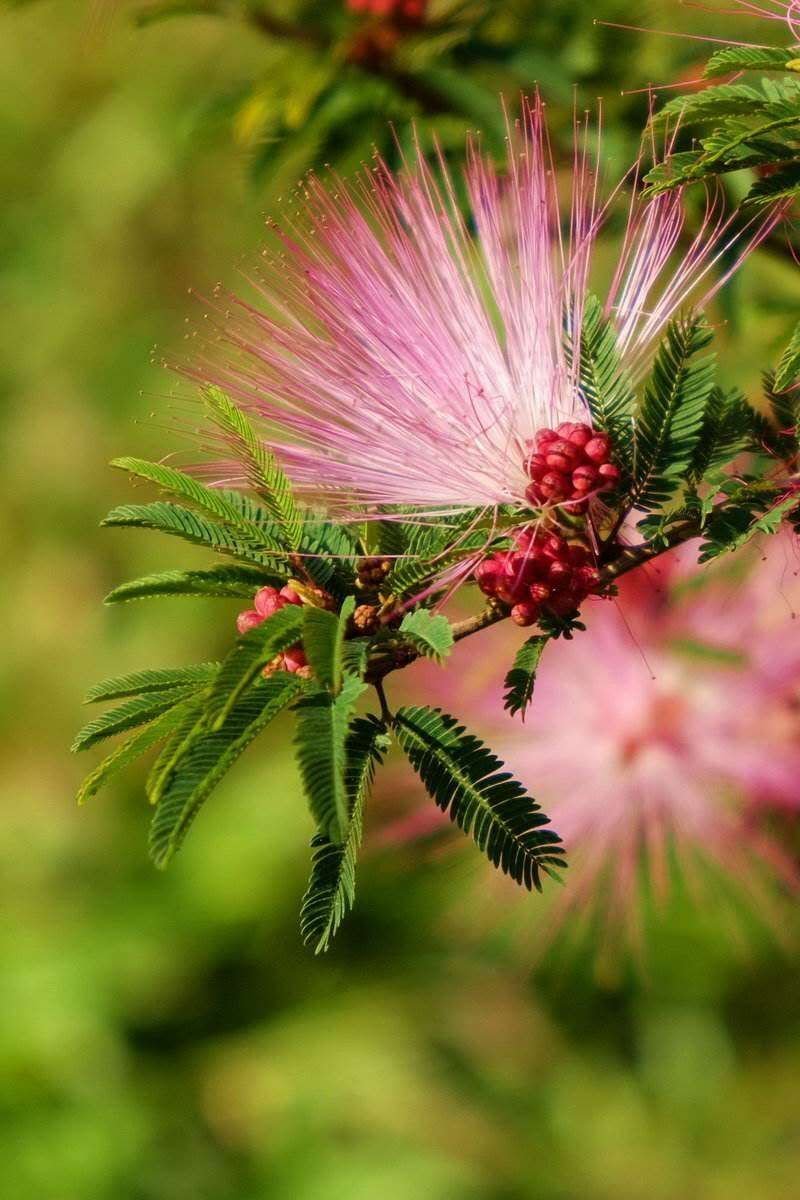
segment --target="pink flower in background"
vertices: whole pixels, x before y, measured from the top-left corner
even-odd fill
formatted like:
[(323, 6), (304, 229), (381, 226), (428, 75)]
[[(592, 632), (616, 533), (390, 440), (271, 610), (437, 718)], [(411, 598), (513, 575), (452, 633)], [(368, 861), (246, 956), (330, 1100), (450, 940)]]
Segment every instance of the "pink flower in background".
[(737, 7), (750, 15), (786, 23), (793, 37), (800, 40), (800, 0), (734, 0)]
[[(800, 621), (793, 618), (800, 605), (799, 561), (794, 540), (789, 534), (769, 542), (763, 562), (756, 553), (742, 553), (698, 574), (690, 547), (663, 558), (664, 570), (624, 578), (617, 604), (586, 604), (584, 615), (589, 631), (546, 647), (527, 720), (500, 718), (498, 661), (510, 663), (515, 645), (498, 642), (459, 683), (457, 703), (430, 672), (435, 701), (481, 732), (546, 808), (569, 853), (570, 867), (550, 914), (558, 926), (570, 912), (586, 915), (599, 909), (611, 924), (635, 925), (643, 868), (657, 898), (667, 896), (673, 863), (688, 878), (703, 878), (695, 869), (702, 858), (755, 896), (769, 877), (794, 887), (800, 880), (792, 857), (765, 830), (766, 813), (800, 813)], [(414, 836), (413, 817), (382, 835)], [(420, 811), (418, 836), (432, 832)], [(704, 897), (714, 904), (714, 891), (708, 888)]]
[[(565, 328), (579, 340), (593, 249), (606, 209), (588, 152), (589, 130), (577, 127), (569, 209), (562, 213), (542, 102), (536, 97), (510, 135), (508, 169), (502, 176), (474, 141), (469, 148), (465, 179), (470, 216), (462, 216), (455, 184), (442, 161), (434, 170), (419, 151), (398, 176), (380, 159), (352, 185), (335, 180), (330, 188), (311, 175), (281, 226), (273, 226), (276, 248), (266, 253), (255, 304), (219, 292), (209, 306), (205, 355), (179, 368), (194, 379), (219, 385), (261, 422), (267, 439), (300, 489), (328, 503), (402, 504), (453, 509), (526, 502), (526, 445), (538, 430), (589, 416), (576, 384), (580, 347), (569, 363), (564, 344)], [(634, 182), (619, 267), (604, 304), (617, 326), (626, 363), (638, 371), (668, 319), (699, 288), (707, 300), (780, 217), (776, 212), (752, 225), (735, 264), (713, 278), (714, 267), (740, 236), (713, 201), (701, 228), (673, 260), (685, 224), (679, 191), (641, 201)], [(215, 466), (216, 478), (235, 485), (244, 479), (236, 462)]]

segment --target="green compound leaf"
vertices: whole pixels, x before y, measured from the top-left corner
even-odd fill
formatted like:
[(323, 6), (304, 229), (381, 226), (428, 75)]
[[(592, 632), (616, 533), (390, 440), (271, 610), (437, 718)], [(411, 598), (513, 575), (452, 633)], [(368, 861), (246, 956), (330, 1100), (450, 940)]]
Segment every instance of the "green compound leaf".
[(446, 617), (441, 614), (433, 615), (426, 609), (421, 609), (406, 613), (400, 626), (400, 632), (415, 648), (420, 655), (431, 658), (438, 663), (442, 663), (452, 649), (454, 642), (452, 627)]
[(285, 672), (278, 672), (254, 687), (238, 700), (229, 712), (222, 726), (214, 730), (202, 729), (189, 739), (170, 769), (153, 816), (150, 834), (150, 854), (156, 866), (163, 868), (168, 864), (182, 843), (190, 826), (203, 804), (231, 767), (249, 745), (301, 690), (303, 682)]
[(706, 408), (713, 392), (715, 359), (711, 354), (697, 359), (697, 353), (710, 343), (711, 333), (703, 317), (695, 316), (671, 322), (659, 348), (635, 424), (633, 479), (628, 498), (631, 507), (646, 511), (655, 509), (667, 503), (687, 476), (702, 431)]
[(86, 695), (85, 703), (94, 703), (183, 687), (203, 686), (211, 682), (219, 668), (219, 663), (204, 663), (175, 668), (144, 670), (106, 680), (93, 686)]
[(345, 778), (346, 764), (346, 741), (355, 704), (367, 687), (357, 678), (345, 676), (341, 690), (337, 696), (322, 688), (303, 698), (296, 704), (297, 724), (295, 743), (298, 762), (309, 807), (322, 835), (337, 846), (343, 844), (348, 826), (349, 810)]
[(281, 587), (285, 582), (285, 576), (265, 570), (237, 565), (224, 565), (206, 570), (173, 570), (156, 573), (117, 586), (105, 598), (104, 604), (109, 605), (156, 597), (206, 597), (251, 599), (259, 588), (268, 585)]
[(709, 60), (705, 68), (704, 75), (709, 78), (744, 70), (776, 70), (799, 69), (789, 67), (792, 62), (798, 62), (798, 53), (796, 49), (771, 47), (730, 46), (716, 51)]
[(204, 393), (211, 418), (237, 453), (237, 457), (245, 464), (248, 481), (264, 503), (271, 517), (282, 531), (284, 548), (292, 552), (300, 548), (303, 531), (303, 520), (301, 512), (294, 499), (290, 482), (275, 457), (260, 438), (239, 407), (219, 388), (209, 386)]
[(541, 871), (557, 876), (557, 869), (566, 866), (559, 836), (549, 826), (549, 820), (519, 782), (502, 769), (503, 765), (490, 750), (452, 717), (438, 709), (408, 707), (400, 710), (395, 719), (395, 729), (401, 746), (435, 802), (463, 832), (469, 834), (494, 865), (526, 888), (541, 890)]
[(326, 610), (309, 606), (304, 610), (303, 631), (303, 646), (314, 676), (320, 684), (336, 693), (341, 689), (343, 665), (344, 641), (349, 620), (355, 608), (355, 600), (351, 595), (345, 601), (338, 615)]
[(261, 539), (261, 546), (245, 539), (225, 525), (210, 521), (200, 514), (170, 502), (157, 501), (142, 505), (124, 505), (113, 508), (101, 524), (105, 527), (118, 527), (141, 528), (157, 531), (241, 560), (248, 563), (269, 567), (274, 565), (278, 550), (267, 545), (267, 532)]
[(505, 680), (506, 693), (504, 699), (504, 707), (512, 716), (519, 712), (524, 720), (526, 711), (532, 699), (535, 685), (536, 675), (541, 657), (545, 647), (550, 639), (541, 635), (535, 635), (527, 640), (518, 650), (512, 667), (507, 674)]
[(168, 736), (183, 719), (186, 711), (186, 704), (180, 703), (166, 711), (116, 748), (97, 765), (84, 779), (78, 791), (76, 799), (79, 805), (84, 804), (101, 790), (111, 778), (125, 769), (154, 745)]
[(180, 687), (135, 697), (124, 704), (96, 718), (81, 729), (76, 736), (71, 748), (73, 753), (82, 751), (110, 737), (148, 723), (179, 703), (193, 692), (194, 688)]
[(613, 328), (603, 315), (600, 303), (594, 295), (587, 298), (581, 337), (579, 371), (579, 383), (590, 409), (594, 424), (608, 433), (614, 448), (615, 456), (629, 473), (630, 467), (635, 396), (631, 382), (622, 364)]
[(335, 844), (319, 831), (312, 840), (312, 870), (307, 890), (303, 898), (300, 916), (300, 930), (304, 944), (313, 945), (316, 954), (326, 951), (346, 914), (352, 909), (355, 896), (355, 869), (362, 836), (363, 812), (373, 781), (375, 770), (388, 746), (389, 739), (386, 727), (373, 715), (353, 720), (345, 744), (345, 784), (349, 808), (349, 820), (343, 844)]

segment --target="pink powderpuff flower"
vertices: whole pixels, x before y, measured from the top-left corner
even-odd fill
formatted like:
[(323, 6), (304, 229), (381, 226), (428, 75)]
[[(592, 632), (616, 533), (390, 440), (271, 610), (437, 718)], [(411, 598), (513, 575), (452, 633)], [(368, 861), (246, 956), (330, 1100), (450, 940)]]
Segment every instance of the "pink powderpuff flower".
[[(793, 619), (800, 606), (799, 561), (795, 542), (789, 534), (772, 539), (764, 559), (745, 552), (697, 573), (692, 546), (664, 557), (662, 569), (623, 578), (618, 603), (587, 605), (587, 631), (570, 642), (553, 641), (544, 652), (527, 721), (499, 717), (498, 660), (508, 662), (515, 651), (500, 637), (459, 682), (458, 716), (480, 732), (547, 810), (570, 855), (564, 887), (551, 898), (545, 944), (572, 919), (598, 918), (599, 936), (613, 943), (623, 931), (635, 942), (641, 913), (643, 876), (655, 901), (666, 902), (677, 869), (701, 902), (718, 906), (723, 890), (710, 887), (702, 864), (747, 893), (755, 908), (766, 914), (776, 889), (800, 885), (796, 862), (764, 823), (778, 815), (795, 819), (800, 811), (800, 620)], [(434, 827), (422, 809), (381, 832), (380, 842), (430, 836)], [(433, 703), (451, 706), (432, 670), (427, 680)], [(440, 830), (448, 823), (438, 813)]]
[(746, 14), (766, 19), (785, 23), (795, 41), (800, 41), (800, 0), (734, 0), (737, 9), (743, 10)]
[[(209, 303), (203, 352), (177, 369), (199, 382), (219, 385), (260, 422), (265, 436), (299, 489), (328, 508), (404, 504), (438, 512), (525, 502), (527, 445), (537, 431), (567, 420), (592, 421), (579, 388), (580, 336), (593, 250), (611, 200), (625, 184), (601, 202), (598, 170), (590, 163), (588, 127), (577, 123), (570, 203), (563, 212), (542, 102), (537, 95), (510, 133), (507, 171), (500, 173), (472, 139), (464, 176), (469, 214), (461, 213), (456, 185), (441, 156), (433, 167), (419, 150), (396, 176), (380, 158), (351, 185), (334, 178), (330, 187), (311, 174), (283, 225), (272, 225), (274, 245), (254, 279), (255, 303), (218, 291)], [(638, 188), (641, 160), (632, 168), (627, 229), (604, 309), (616, 324), (626, 365), (640, 373), (665, 323), (693, 295), (707, 302), (780, 217), (776, 211), (749, 224), (745, 235), (711, 198), (700, 230), (677, 252), (685, 221), (680, 190), (644, 201)], [(217, 483), (245, 485), (242, 466), (230, 462), (213, 466)], [(715, 275), (715, 267), (741, 238), (734, 263)], [(565, 350), (565, 329), (574, 341), (572, 360)]]

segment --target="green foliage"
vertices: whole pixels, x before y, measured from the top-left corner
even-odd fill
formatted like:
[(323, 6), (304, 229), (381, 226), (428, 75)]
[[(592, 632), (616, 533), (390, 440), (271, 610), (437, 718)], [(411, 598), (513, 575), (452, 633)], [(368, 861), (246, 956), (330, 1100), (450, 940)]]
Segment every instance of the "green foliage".
[(778, 78), (764, 76), (755, 82), (736, 82), (717, 85), (693, 94), (679, 96), (662, 107), (653, 119), (656, 124), (678, 121), (686, 128), (696, 124), (713, 126), (693, 149), (672, 154), (649, 173), (646, 180), (653, 192), (664, 190), (713, 175), (748, 167), (768, 169), (768, 177), (756, 179), (746, 201), (760, 207), (800, 195), (800, 82), (796, 77), (798, 60), (796, 51), (749, 47), (728, 47), (715, 53), (707, 67), (707, 75), (714, 76), (733, 70), (781, 70), (786, 73)]
[(77, 793), (77, 804), (84, 804), (95, 795), (114, 776), (129, 766), (158, 742), (165, 738), (183, 719), (186, 711), (186, 704), (181, 702), (168, 709), (139, 731), (134, 736), (120, 744), (108, 755), (85, 777)]
[(300, 691), (301, 681), (285, 672), (279, 672), (257, 684), (228, 707), (223, 723), (212, 730), (202, 729), (190, 738), (170, 768), (168, 776), (162, 784), (150, 831), (150, 855), (159, 868), (166, 867), (182, 842), (188, 829), (204, 802), (245, 749)]
[(688, 474), (690, 481), (700, 483), (716, 476), (719, 471), (728, 466), (742, 453), (752, 447), (758, 416), (738, 389), (725, 390), (714, 386), (706, 404), (702, 426)]
[(158, 531), (235, 558), (247, 563), (268, 567), (274, 566), (276, 551), (267, 549), (263, 543), (259, 546), (223, 525), (209, 521), (201, 515), (183, 507), (169, 502), (156, 501), (142, 505), (126, 505), (115, 507), (101, 524), (106, 527), (122, 527), (143, 528)]
[(596, 297), (590, 296), (587, 300), (581, 337), (579, 372), (579, 383), (590, 409), (594, 424), (607, 432), (612, 441), (617, 462), (629, 472), (632, 466), (631, 453), (635, 396), (631, 382), (622, 364), (611, 324), (604, 318), (601, 305)]
[(303, 531), (303, 517), (293, 497), (290, 483), (277, 460), (257, 434), (241, 410), (217, 387), (208, 387), (205, 392), (208, 410), (212, 420), (235, 450), (238, 459), (245, 462), (249, 484), (263, 501), (271, 517), (282, 532), (284, 547), (289, 550), (299, 550)]
[(142, 695), (153, 692), (161, 692), (183, 687), (201, 687), (211, 682), (220, 667), (218, 663), (204, 663), (185, 667), (147, 670), (140, 671), (113, 678), (94, 685), (87, 694), (85, 703), (93, 703)]
[(313, 945), (316, 954), (325, 951), (347, 913), (354, 904), (356, 861), (362, 837), (364, 807), (371, 788), (376, 767), (381, 761), (389, 741), (387, 727), (373, 716), (353, 720), (346, 739), (345, 752), (345, 785), (349, 814), (346, 834), (341, 844), (334, 843), (321, 831), (312, 838), (312, 870), (307, 890), (303, 898), (300, 917), (300, 929), (304, 944)]
[(704, 73), (707, 78), (728, 74), (736, 71), (755, 70), (771, 71), (788, 69), (790, 63), (797, 61), (797, 50), (789, 48), (744, 46), (729, 46), (716, 51), (708, 61)]
[(566, 865), (558, 836), (549, 826), (549, 820), (519, 782), (502, 770), (502, 764), (487, 747), (441, 710), (424, 707), (405, 707), (396, 714), (395, 728), (399, 742), (436, 804), (466, 833), (471, 836), (493, 864), (526, 888), (541, 888), (541, 871), (555, 876), (556, 869)]
[(286, 605), (256, 627), (238, 638), (235, 646), (223, 662), (213, 684), (207, 707), (207, 722), (211, 729), (221, 729), (239, 699), (276, 655), (299, 641), (303, 624), (303, 608), (296, 605)]
[(172, 570), (155, 573), (117, 586), (105, 598), (104, 603), (110, 605), (154, 597), (185, 597), (190, 596), (252, 599), (256, 591), (265, 585), (282, 586), (286, 577), (269, 571), (238, 565), (224, 565), (206, 570)]
[(355, 608), (355, 599), (351, 596), (345, 601), (338, 615), (323, 609), (310, 606), (304, 610), (303, 631), (303, 646), (313, 673), (318, 683), (336, 694), (341, 690), (342, 682), (344, 642), (349, 621)]
[(628, 498), (630, 506), (643, 510), (651, 510), (666, 504), (687, 475), (701, 436), (706, 408), (714, 388), (714, 356), (694, 357), (710, 342), (711, 332), (701, 315), (671, 322), (659, 348), (635, 423), (633, 479)]
[(406, 613), (400, 626), (400, 631), (422, 656), (428, 657), (439, 663), (443, 662), (452, 649), (454, 643), (451, 624), (443, 614), (433, 615), (428, 609), (421, 608), (413, 612)]
[(793, 492), (787, 496), (771, 485), (746, 485), (736, 489), (727, 503), (716, 507), (704, 526), (704, 538), (701, 548), (699, 560), (704, 563), (723, 554), (739, 549), (758, 534), (775, 534), (786, 518), (790, 519), (798, 509), (798, 497)]
[(535, 685), (536, 675), (541, 657), (549, 637), (540, 635), (534, 635), (525, 641), (516, 653), (513, 665), (507, 674), (505, 680), (506, 693), (504, 699), (504, 707), (512, 716), (519, 712), (524, 720), (527, 709), (532, 699)]
[(81, 729), (75, 737), (72, 747), (73, 752), (83, 751), (107, 738), (150, 722), (191, 694), (193, 689), (189, 687), (175, 687), (167, 690), (136, 697), (96, 718)]
[(345, 778), (347, 762), (346, 743), (355, 704), (367, 687), (359, 679), (345, 675), (341, 689), (336, 696), (322, 687), (302, 698), (295, 707), (297, 722), (295, 746), (306, 797), (320, 833), (331, 842), (341, 846), (345, 838), (348, 826), (349, 810)]
[(798, 324), (776, 367), (773, 382), (773, 387), (776, 393), (788, 393), (790, 390), (796, 392), (800, 389), (800, 324)]

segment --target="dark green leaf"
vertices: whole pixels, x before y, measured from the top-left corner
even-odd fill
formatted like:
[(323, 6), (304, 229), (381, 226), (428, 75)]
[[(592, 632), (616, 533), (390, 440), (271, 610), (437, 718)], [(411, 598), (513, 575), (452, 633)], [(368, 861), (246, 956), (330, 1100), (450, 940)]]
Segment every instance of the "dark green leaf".
[(558, 835), (549, 826), (549, 820), (519, 782), (502, 769), (502, 764), (487, 747), (441, 710), (422, 707), (408, 707), (397, 712), (395, 728), (401, 745), (434, 801), (465, 833), (469, 834), (494, 865), (526, 888), (541, 887), (540, 872), (557, 875), (557, 868), (566, 866)]
[(106, 596), (104, 604), (115, 604), (152, 597), (183, 597), (190, 596), (251, 599), (257, 590), (267, 584), (280, 587), (285, 583), (285, 577), (263, 570), (237, 565), (223, 566), (204, 570), (176, 570), (160, 572), (119, 585)]
[(298, 693), (302, 685), (296, 677), (285, 672), (276, 672), (273, 676), (261, 682), (236, 701), (219, 730), (201, 730), (190, 739), (173, 765), (161, 790), (160, 798), (154, 813), (150, 835), (150, 853), (155, 864), (162, 868), (167, 865), (181, 844), (199, 809), (233, 764), (255, 738)]
[(520, 711), (523, 720), (534, 691), (536, 675), (541, 657), (549, 638), (541, 635), (535, 635), (527, 640), (518, 650), (512, 667), (505, 677), (506, 693), (504, 699), (504, 706), (512, 716)]
[(433, 615), (429, 610), (422, 608), (416, 611), (406, 613), (400, 626), (400, 632), (415, 648), (419, 654), (441, 663), (451, 651), (454, 643), (452, 628), (446, 617), (441, 614)]
[(306, 797), (320, 832), (331, 842), (341, 845), (346, 835), (348, 823), (348, 805), (345, 782), (346, 754), (346, 740), (355, 703), (367, 686), (359, 680), (345, 675), (341, 691), (335, 696), (326, 690), (320, 689), (301, 699), (295, 707), (298, 718), (295, 745)]
[(376, 766), (381, 762), (388, 740), (386, 727), (372, 715), (353, 720), (346, 741), (345, 784), (349, 809), (349, 820), (343, 844), (332, 843), (321, 831), (312, 838), (312, 870), (307, 891), (303, 899), (300, 917), (301, 935), (305, 944), (313, 944), (316, 954), (325, 951), (347, 912), (352, 908), (355, 895), (355, 868), (362, 835), (363, 811), (372, 783)]

